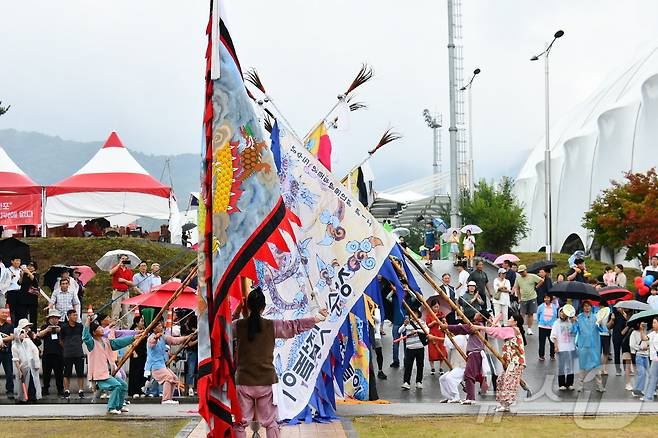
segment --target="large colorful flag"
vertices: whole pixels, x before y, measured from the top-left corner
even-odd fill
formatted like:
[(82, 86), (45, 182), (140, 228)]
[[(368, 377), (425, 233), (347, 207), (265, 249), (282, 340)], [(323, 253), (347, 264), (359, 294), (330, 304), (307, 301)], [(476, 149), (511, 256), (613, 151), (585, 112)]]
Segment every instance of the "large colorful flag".
[[(305, 409), (314, 391), (318, 376), (339, 331), (355, 303), (362, 297), (365, 289), (375, 277), (395, 244), (393, 236), (385, 230), (358, 200), (300, 143), (284, 128), (279, 125), (281, 158), (280, 180), (283, 199), (286, 205), (300, 221), (295, 252), (276, 252), (277, 269), (265, 263), (257, 263), (258, 278), (268, 299), (266, 317), (291, 319), (312, 315), (318, 306), (327, 307), (330, 312), (330, 317), (310, 331), (289, 340), (278, 340), (275, 352), (275, 367), (279, 376), (277, 392), (279, 415), (282, 419), (293, 418)], [(362, 371), (368, 359), (366, 338), (356, 333), (354, 346), (362, 361), (356, 364)], [(368, 324), (362, 309), (360, 320)]]
[(322, 163), (326, 169), (331, 170), (331, 153), (332, 147), (330, 139), (328, 135), (326, 125), (324, 121), (321, 121), (318, 125), (308, 136), (305, 141), (305, 146), (308, 151)]
[(300, 222), (285, 206), (280, 195), (281, 190), (274, 161), (246, 91), (238, 58), (217, 0), (211, 1), (206, 71), (206, 103), (204, 115), (204, 137), (201, 183), (202, 189), (199, 207), (199, 284), (200, 288), (199, 345), (199, 410), (211, 428), (211, 436), (231, 436), (234, 418), (239, 421), (240, 415), (234, 379), (231, 325), (230, 295), (238, 299), (246, 292), (241, 289), (242, 278), (258, 279), (256, 272), (257, 264), (263, 263), (276, 269), (275, 253), (288, 252), (290, 243), (294, 244), (293, 224)]

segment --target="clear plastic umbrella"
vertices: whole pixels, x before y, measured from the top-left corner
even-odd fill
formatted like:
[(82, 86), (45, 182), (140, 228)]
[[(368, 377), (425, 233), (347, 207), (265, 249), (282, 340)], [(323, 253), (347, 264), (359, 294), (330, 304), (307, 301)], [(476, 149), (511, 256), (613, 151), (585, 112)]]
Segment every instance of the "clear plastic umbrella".
[(141, 262), (140, 258), (132, 252), (127, 250), (118, 249), (116, 250), (109, 251), (100, 258), (95, 264), (102, 270), (108, 272), (115, 266), (116, 266), (119, 261), (120, 256), (123, 255), (127, 256), (130, 262), (130, 266), (135, 267)]

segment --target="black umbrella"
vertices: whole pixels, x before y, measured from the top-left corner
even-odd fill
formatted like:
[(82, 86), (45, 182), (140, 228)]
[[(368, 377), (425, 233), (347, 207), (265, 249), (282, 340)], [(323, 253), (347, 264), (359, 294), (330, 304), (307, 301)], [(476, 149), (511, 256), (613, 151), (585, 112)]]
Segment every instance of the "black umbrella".
[(15, 238), (11, 237), (1, 240), (0, 241), (0, 258), (5, 265), (8, 266), (11, 258), (20, 257), (23, 264), (31, 260), (29, 245)]
[(53, 291), (57, 278), (61, 277), (63, 272), (68, 271), (72, 276), (74, 268), (64, 265), (58, 264), (56, 265), (52, 265), (45, 274), (43, 278), (44, 280), (44, 285), (49, 287)]
[(189, 222), (182, 226), (182, 232), (186, 232), (195, 228), (197, 225), (193, 223)]
[(537, 262), (536, 262), (529, 266), (527, 270), (530, 273), (537, 274), (541, 268), (547, 271), (548, 271), (557, 266), (557, 264), (553, 262), (546, 260), (542, 260)]
[(553, 288), (549, 290), (549, 294), (555, 296), (562, 298), (584, 299), (593, 300), (598, 302), (601, 298), (595, 288), (589, 284), (575, 281), (563, 281), (565, 282), (554, 283)]

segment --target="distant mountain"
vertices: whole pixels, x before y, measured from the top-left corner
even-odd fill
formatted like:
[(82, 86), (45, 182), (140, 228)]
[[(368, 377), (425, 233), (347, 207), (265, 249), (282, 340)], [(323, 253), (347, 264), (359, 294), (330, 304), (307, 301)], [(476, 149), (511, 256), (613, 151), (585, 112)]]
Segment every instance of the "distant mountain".
[[(67, 178), (84, 165), (98, 150), (105, 141), (89, 142), (80, 142), (63, 139), (57, 136), (51, 136), (35, 132), (23, 132), (12, 129), (0, 130), (0, 144), (14, 161), (37, 183), (45, 185), (52, 184)], [(164, 172), (166, 160), (169, 159), (174, 190), (177, 196), (180, 210), (186, 210), (190, 192), (199, 192), (199, 172), (200, 160), (198, 155), (192, 154), (168, 155), (153, 155), (131, 150), (130, 151), (135, 158), (154, 178), (161, 180), (165, 185), (171, 185), (169, 171)]]

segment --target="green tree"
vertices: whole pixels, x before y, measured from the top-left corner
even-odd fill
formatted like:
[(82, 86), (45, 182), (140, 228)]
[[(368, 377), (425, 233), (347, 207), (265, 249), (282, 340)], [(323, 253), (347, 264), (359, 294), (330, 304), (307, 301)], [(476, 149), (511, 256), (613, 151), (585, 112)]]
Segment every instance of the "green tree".
[(463, 224), (477, 224), (484, 232), (477, 237), (477, 250), (499, 254), (509, 252), (511, 248), (517, 245), (522, 238), (526, 237), (529, 230), (527, 219), (524, 214), (522, 206), (517, 202), (512, 192), (514, 184), (512, 179), (504, 177), (498, 185), (490, 184), (483, 180), (477, 184), (472, 197), (468, 192), (464, 192), (461, 199), (460, 211)]
[(627, 248), (626, 259), (631, 260), (637, 258), (642, 264), (646, 263), (648, 245), (658, 242), (658, 175), (654, 167), (646, 173), (624, 173), (625, 182), (612, 181), (612, 187), (603, 191), (593, 203), (583, 219), (583, 226), (594, 233), (595, 239), (603, 246), (616, 250), (624, 247)]

